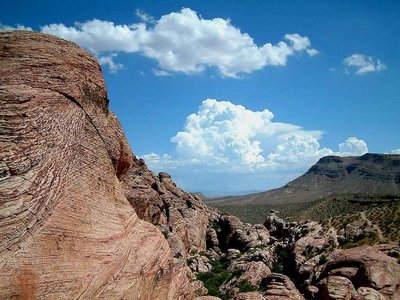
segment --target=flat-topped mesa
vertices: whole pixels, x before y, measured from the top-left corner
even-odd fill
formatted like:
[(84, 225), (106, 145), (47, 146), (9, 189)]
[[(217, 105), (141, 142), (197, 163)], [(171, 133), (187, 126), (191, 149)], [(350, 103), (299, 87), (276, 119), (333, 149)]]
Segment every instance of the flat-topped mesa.
[[(49, 35), (33, 32), (16, 31), (0, 33), (0, 264), (0, 298), (79, 299), (105, 298), (110, 299), (190, 299), (194, 297), (192, 285), (185, 268), (177, 265), (167, 242), (159, 229), (147, 222), (140, 220), (125, 196), (120, 179), (138, 168), (140, 162), (133, 156), (117, 119), (109, 110), (107, 95), (100, 67), (94, 57), (74, 44)], [(133, 191), (131, 200), (136, 199)]]
[(368, 153), (361, 156), (342, 157), (336, 156), (329, 156), (323, 157), (313, 166), (310, 169), (307, 173), (323, 174), (323, 172), (333, 172), (338, 170), (342, 171), (346, 171), (346, 173), (350, 173), (360, 167), (365, 169), (369, 169), (373, 172), (390, 173), (388, 174), (396, 173), (398, 167), (400, 167), (400, 155), (376, 154)]

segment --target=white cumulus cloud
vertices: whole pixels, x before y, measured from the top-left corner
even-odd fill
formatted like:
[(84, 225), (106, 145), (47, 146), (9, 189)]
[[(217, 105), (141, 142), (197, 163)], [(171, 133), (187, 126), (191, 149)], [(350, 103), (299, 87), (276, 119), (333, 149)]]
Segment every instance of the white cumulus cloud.
[(215, 67), (223, 76), (232, 77), (237, 77), (242, 73), (249, 73), (267, 66), (285, 66), (289, 57), (298, 53), (306, 53), (311, 56), (319, 52), (312, 48), (309, 38), (296, 33), (284, 35), (283, 40), (275, 44), (269, 43), (259, 46), (254, 41), (247, 33), (243, 33), (228, 20), (221, 18), (205, 19), (189, 8), (185, 8), (180, 11), (164, 15), (157, 22), (150, 16), (139, 10), (135, 13), (142, 21), (141, 23), (126, 25), (118, 25), (111, 22), (94, 19), (83, 23), (77, 23), (69, 27), (63, 24), (52, 24), (41, 27), (41, 31), (48, 33), (73, 41), (95, 53), (116, 52), (139, 53), (158, 62), (159, 69), (169, 73), (174, 72), (180, 72), (188, 74), (201, 72), (209, 67)]
[[(322, 135), (322, 131), (314, 130), (306, 130), (300, 126), (288, 123), (275, 122), (273, 113), (267, 109), (260, 111), (252, 111), (241, 105), (236, 105), (228, 101), (218, 101), (214, 99), (208, 99), (203, 101), (197, 112), (187, 116), (183, 130), (170, 139), (176, 146), (176, 154), (174, 158), (168, 157), (165, 161), (179, 161), (181, 165), (196, 163), (207, 166), (209, 170), (228, 172), (258, 172), (264, 170), (299, 168), (309, 166), (317, 161), (320, 157), (328, 155), (361, 155), (369, 151), (366, 144), (363, 140), (352, 137), (348, 138), (344, 143), (340, 144), (337, 152), (327, 148), (321, 148), (319, 141)], [(154, 162), (154, 157), (148, 156)], [(157, 161), (163, 160), (158, 156)]]
[(361, 155), (369, 151), (367, 145), (363, 140), (351, 136), (343, 143), (338, 146), (338, 152), (328, 148), (321, 147), (320, 142), (323, 133), (318, 130), (307, 130), (298, 125), (274, 121), (274, 114), (267, 109), (260, 111), (253, 111), (241, 105), (237, 105), (229, 101), (220, 101), (213, 99), (207, 99), (202, 102), (197, 111), (187, 117), (182, 131), (175, 134), (170, 140), (176, 145), (174, 153), (170, 154), (160, 154), (152, 153), (142, 156), (153, 171), (166, 171), (172, 173), (177, 182), (184, 187), (192, 190), (217, 191), (225, 190), (231, 193), (253, 190), (264, 190), (272, 185), (281, 185), (293, 179), (301, 174), (322, 157), (328, 155), (350, 156)]
[(379, 59), (376, 59), (370, 56), (365, 56), (367, 55), (357, 53), (352, 55), (348, 57), (343, 60), (343, 64), (348, 68), (345, 69), (345, 73), (350, 73), (349, 69), (354, 71), (356, 75), (360, 75), (372, 72), (379, 72), (385, 69), (386, 69), (386, 65), (382, 63)]
[(368, 152), (368, 148), (366, 142), (355, 137), (350, 137), (343, 143), (339, 144), (339, 154), (344, 156), (349, 155), (362, 155)]

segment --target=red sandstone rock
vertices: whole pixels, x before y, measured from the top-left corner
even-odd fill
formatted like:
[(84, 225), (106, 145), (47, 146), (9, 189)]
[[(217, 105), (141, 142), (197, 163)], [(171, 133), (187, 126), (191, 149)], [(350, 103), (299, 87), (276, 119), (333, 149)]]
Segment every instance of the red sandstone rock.
[[(341, 269), (344, 267), (358, 268), (353, 280), (357, 282), (359, 286), (370, 287), (378, 291), (389, 299), (400, 299), (400, 266), (395, 258), (390, 257), (377, 249), (380, 247), (368, 246), (359, 247), (345, 250), (336, 250), (330, 254), (328, 262), (325, 264), (320, 277), (323, 278), (329, 274), (334, 274), (336, 269)], [(354, 271), (351, 273), (353, 277)]]
[(266, 300), (281, 300), (285, 299), (296, 300), (304, 300), (304, 298), (296, 288), (293, 282), (285, 275), (276, 273), (272, 273), (268, 278), (265, 289), (264, 295)]
[(385, 297), (375, 290), (371, 288), (365, 287), (361, 287), (357, 289), (357, 290), (359, 297), (360, 300), (385, 300)]
[(239, 293), (234, 296), (234, 300), (262, 300), (264, 299), (263, 295), (258, 292), (243, 292)]
[[(139, 219), (127, 198), (132, 202), (148, 197), (151, 205), (135, 205), (140, 216), (162, 216), (154, 205), (170, 203), (175, 210), (180, 211), (172, 197), (185, 197), (185, 194), (175, 195), (173, 188), (161, 180), (165, 187), (154, 189), (146, 182), (147, 174), (128, 177), (134, 181), (143, 184), (143, 194), (137, 184), (135, 191), (129, 191), (127, 176), (146, 167), (133, 156), (117, 119), (108, 108), (108, 99), (100, 67), (95, 58), (74, 44), (39, 32), (0, 32), (0, 261), (0, 298), (77, 299), (103, 298), (146, 299), (194, 299), (189, 269), (178, 260), (174, 260), (167, 242), (157, 227)], [(172, 213), (163, 223), (171, 224), (188, 248), (192, 243), (204, 248), (205, 238), (196, 240), (205, 231), (200, 220), (196, 229), (171, 218), (176, 214)], [(181, 209), (185, 219), (200, 216), (191, 208)], [(202, 206), (189, 197), (191, 207)]]
[(183, 191), (175, 186), (170, 176), (166, 173), (161, 173), (157, 176), (150, 172), (145, 164), (142, 160), (135, 160), (132, 166), (125, 174), (121, 176), (121, 181), (124, 193), (126, 197), (132, 205), (140, 218), (154, 224), (166, 225), (169, 230), (181, 241), (171, 240), (170, 246), (175, 253), (179, 253), (185, 260), (191, 248), (195, 246), (198, 252), (206, 249), (206, 231), (208, 222), (207, 209), (201, 199)]

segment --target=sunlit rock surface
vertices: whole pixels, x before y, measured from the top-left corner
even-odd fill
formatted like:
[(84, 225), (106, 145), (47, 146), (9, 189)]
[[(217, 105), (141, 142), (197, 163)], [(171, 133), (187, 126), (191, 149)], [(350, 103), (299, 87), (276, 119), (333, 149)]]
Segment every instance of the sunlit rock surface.
[(30, 32), (16, 31), (0, 33), (0, 264), (0, 299), (20, 298), (25, 299), (82, 299), (95, 298), (116, 299), (191, 299), (194, 295), (187, 267), (174, 260), (168, 243), (159, 229), (147, 222), (140, 220), (126, 197), (120, 179), (136, 168), (137, 160), (132, 154), (118, 121), (108, 107), (108, 99), (100, 66), (94, 57), (74, 44), (48, 35)]

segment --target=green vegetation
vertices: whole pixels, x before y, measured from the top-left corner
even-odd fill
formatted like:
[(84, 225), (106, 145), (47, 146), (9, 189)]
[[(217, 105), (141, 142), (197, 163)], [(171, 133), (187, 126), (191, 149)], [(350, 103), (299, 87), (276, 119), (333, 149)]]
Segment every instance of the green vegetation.
[(243, 280), (238, 283), (238, 287), (241, 293), (242, 292), (249, 292), (256, 291), (258, 288), (249, 283), (247, 280)]
[(382, 196), (360, 195), (357, 194), (353, 195), (350, 194), (346, 195), (335, 195), (311, 202), (290, 204), (262, 205), (249, 205), (243, 206), (231, 205), (215, 206), (222, 212), (230, 213), (239, 217), (244, 222), (255, 224), (264, 222), (267, 215), (273, 210), (279, 211), (279, 216), (286, 218), (290, 218), (294, 220), (302, 220), (309, 219), (317, 221), (322, 221), (328, 218), (338, 216), (360, 212), (372, 208), (395, 204), (399, 205), (400, 201), (399, 196), (392, 196), (388, 195)]
[(278, 262), (274, 262), (272, 266), (272, 270), (270, 270), (274, 273), (278, 273), (283, 274), (284, 269), (282, 263)]
[(280, 247), (277, 247), (275, 251), (276, 253), (277, 261), (273, 262), (272, 267), (272, 272), (276, 273), (280, 273), (283, 274), (284, 272), (284, 265), (285, 261), (288, 261), (289, 255), (288, 251), (284, 248)]
[(164, 235), (165, 239), (167, 239), (169, 235), (169, 231), (165, 230), (163, 230), (162, 233)]
[(342, 247), (340, 248), (347, 249), (352, 248), (364, 245), (371, 245), (378, 244), (380, 241), (376, 233), (372, 233), (366, 236), (363, 236), (359, 238), (354, 241), (346, 241), (340, 245)]
[[(382, 236), (372, 233), (365, 236), (361, 236), (359, 240), (346, 242), (346, 247), (365, 244), (375, 244), (381, 242), (400, 242), (400, 201), (398, 196), (387, 195), (383, 196), (359, 195), (352, 195), (336, 195), (321, 199), (317, 201), (297, 204), (265, 205), (233, 206), (221, 206), (217, 208), (222, 212), (227, 212), (238, 216), (242, 221), (252, 223), (263, 223), (267, 215), (273, 210), (279, 211), (279, 216), (283, 218), (289, 218), (296, 221), (304, 220), (308, 219), (320, 222), (325, 227), (333, 226), (338, 230), (344, 229), (346, 225), (357, 221), (361, 222), (361, 228), (372, 227), (380, 229)], [(363, 212), (365, 218), (362, 217), (361, 212)]]
[(231, 273), (228, 271), (229, 265), (229, 261), (224, 259), (220, 260), (209, 260), (210, 264), (213, 266), (212, 271), (208, 272), (198, 273), (197, 275), (197, 279), (202, 281), (209, 292), (208, 294), (212, 296), (217, 296), (224, 300), (224, 295), (219, 294), (218, 289), (227, 279), (231, 277)]
[(318, 264), (321, 265), (325, 264), (328, 260), (326, 255), (324, 254), (322, 254), (319, 259), (319, 260)]
[(211, 228), (216, 229), (214, 230), (219, 231), (221, 228), (219, 224), (215, 222), (211, 222)]

